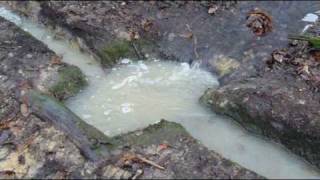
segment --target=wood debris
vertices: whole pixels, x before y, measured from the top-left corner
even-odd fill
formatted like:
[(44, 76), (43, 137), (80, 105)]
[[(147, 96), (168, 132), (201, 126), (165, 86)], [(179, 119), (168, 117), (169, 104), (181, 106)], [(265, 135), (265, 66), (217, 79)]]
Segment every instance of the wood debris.
[(193, 50), (197, 60), (198, 58), (199, 60), (199, 55), (197, 49), (197, 38), (192, 32), (192, 30), (189, 24), (186, 24), (186, 26), (190, 33), (191, 32), (193, 34), (192, 37), (194, 41), (193, 42)]
[(139, 161), (147, 164), (157, 168), (161, 170), (165, 170), (165, 168), (152, 161), (145, 158), (140, 155), (138, 155), (131, 153), (126, 153), (122, 156), (121, 160), (124, 162), (131, 161), (136, 161), (140, 162)]
[(132, 178), (132, 180), (134, 180), (138, 178), (143, 174), (143, 170), (139, 169), (138, 169), (136, 173)]

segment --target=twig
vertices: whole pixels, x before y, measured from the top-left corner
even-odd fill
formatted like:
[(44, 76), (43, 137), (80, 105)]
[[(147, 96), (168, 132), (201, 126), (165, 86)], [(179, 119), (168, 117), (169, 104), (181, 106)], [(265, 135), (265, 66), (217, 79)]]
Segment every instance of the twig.
[(190, 28), (189, 24), (186, 24), (187, 29), (191, 32), (192, 32), (193, 35), (193, 41), (194, 39), (193, 44), (193, 50), (197, 60), (198, 58), (199, 60), (199, 55), (197, 51), (197, 38), (195, 34), (193, 33), (191, 28)]
[(138, 155), (136, 155), (136, 158), (142, 161), (143, 162), (144, 162), (157, 168), (161, 170), (165, 170), (165, 168), (159, 165), (154, 162), (142, 157)]
[(138, 178), (143, 174), (143, 170), (139, 169), (138, 169), (136, 173), (132, 178), (132, 180), (134, 180)]
[(131, 45), (132, 45), (135, 52), (137, 56), (141, 61), (142, 59), (142, 57), (136, 46), (134, 42), (132, 42)]

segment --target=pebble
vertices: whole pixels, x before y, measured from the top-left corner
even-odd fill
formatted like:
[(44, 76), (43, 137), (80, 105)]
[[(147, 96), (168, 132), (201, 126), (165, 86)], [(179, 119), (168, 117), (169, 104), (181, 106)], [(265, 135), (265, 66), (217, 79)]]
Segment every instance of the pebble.
[(0, 135), (0, 145), (1, 145), (9, 139), (10, 135), (10, 131), (6, 130), (3, 130)]
[(25, 104), (21, 104), (20, 107), (20, 111), (23, 116), (26, 117), (29, 115), (29, 111), (27, 105)]
[(33, 57), (32, 54), (27, 54), (27, 58), (32, 58)]
[(14, 54), (10, 52), (11, 53), (8, 53), (9, 58), (10, 57), (13, 57), (14, 55)]

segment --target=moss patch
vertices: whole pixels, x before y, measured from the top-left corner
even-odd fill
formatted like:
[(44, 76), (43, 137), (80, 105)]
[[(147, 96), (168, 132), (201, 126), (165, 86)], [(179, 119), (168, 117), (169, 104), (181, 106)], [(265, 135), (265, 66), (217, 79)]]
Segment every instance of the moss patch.
[(136, 57), (134, 50), (134, 49), (129, 41), (123, 40), (117, 40), (119, 41), (114, 41), (100, 50), (99, 55), (101, 59), (101, 64), (106, 67), (111, 66), (117, 63), (117, 62), (120, 58), (129, 57)]
[(50, 88), (49, 87), (49, 92), (55, 97), (60, 100), (63, 100), (78, 93), (80, 89), (87, 85), (87, 82), (84, 75), (78, 67), (74, 66), (63, 66), (58, 70), (59, 76), (59, 78), (57, 82)]
[(140, 131), (136, 131), (126, 134), (117, 136), (113, 138), (114, 142), (117, 142), (116, 146), (128, 144), (131, 145), (146, 145), (163, 143), (163, 141), (171, 141), (169, 140), (175, 141), (176, 138), (180, 135), (184, 135), (189, 136), (188, 132), (181, 125), (177, 123), (171, 122), (165, 120), (161, 120), (159, 123), (151, 125), (144, 129)]
[(152, 41), (141, 38), (141, 39), (130, 41), (125, 40), (121, 39), (121, 40), (117, 39), (110, 43), (100, 50), (98, 54), (101, 59), (101, 64), (105, 67), (111, 67), (115, 64), (117, 63), (120, 58), (129, 58), (133, 60), (141, 60), (145, 59), (145, 54), (154, 54), (157, 48), (156, 44)]

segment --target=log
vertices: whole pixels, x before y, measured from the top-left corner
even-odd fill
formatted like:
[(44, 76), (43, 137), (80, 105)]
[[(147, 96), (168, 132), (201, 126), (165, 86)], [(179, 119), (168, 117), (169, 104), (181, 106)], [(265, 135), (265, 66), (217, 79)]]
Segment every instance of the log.
[(61, 103), (49, 96), (40, 93), (34, 90), (28, 90), (21, 98), (27, 104), (31, 113), (43, 120), (48, 121), (54, 125), (58, 129), (64, 132), (71, 141), (78, 147), (80, 151), (85, 157), (91, 161), (96, 162), (99, 160), (98, 154), (93, 150), (91, 148), (92, 145), (89, 140), (85, 133), (78, 127), (84, 124), (88, 127), (90, 126), (82, 120), (70, 110)]

